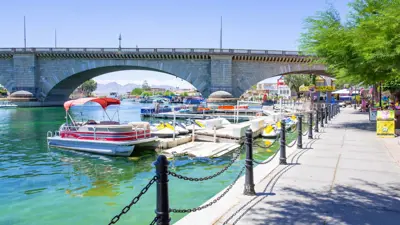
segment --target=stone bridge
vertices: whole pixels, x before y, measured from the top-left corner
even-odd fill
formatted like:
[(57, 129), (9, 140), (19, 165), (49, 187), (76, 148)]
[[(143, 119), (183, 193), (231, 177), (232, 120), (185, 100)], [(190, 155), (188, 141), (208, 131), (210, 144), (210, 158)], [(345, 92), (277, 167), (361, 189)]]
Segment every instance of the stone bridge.
[(178, 77), (187, 81), (206, 97), (214, 91), (223, 90), (229, 92), (238, 97), (256, 83), (267, 78), (293, 73), (309, 73), (322, 74), (325, 70), (325, 66), (312, 63), (313, 57), (305, 56), (295, 51), (216, 49), (197, 49), (135, 48), (28, 48), (1, 48), (0, 53), (0, 84), (4, 85), (10, 92), (24, 90), (32, 92), (41, 102), (58, 104), (67, 99), (74, 89), (87, 80), (111, 72), (126, 70), (148, 70), (162, 72)]

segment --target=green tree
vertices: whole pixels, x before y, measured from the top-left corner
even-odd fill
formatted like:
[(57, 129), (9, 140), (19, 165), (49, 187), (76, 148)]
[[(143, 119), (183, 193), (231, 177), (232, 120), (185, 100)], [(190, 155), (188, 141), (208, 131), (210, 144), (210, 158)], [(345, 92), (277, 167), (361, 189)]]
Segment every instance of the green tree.
[(97, 85), (96, 81), (95, 81), (91, 79), (86, 81), (83, 84), (78, 87), (78, 90), (84, 94), (86, 96), (91, 96), (92, 93), (97, 89)]
[(134, 88), (131, 93), (133, 95), (137, 96), (142, 94), (143, 93), (143, 89), (141, 88)]
[(190, 95), (186, 92), (184, 92), (179, 96), (186, 97)]
[(290, 89), (296, 91), (298, 99), (299, 97), (300, 99), (300, 88), (302, 85), (307, 86), (311, 84), (311, 79), (309, 75), (297, 74), (291, 74), (289, 75), (285, 75), (284, 78), (284, 83), (288, 85)]
[(152, 96), (153, 94), (153, 93), (149, 91), (145, 91), (143, 92), (142, 92), (141, 96), (145, 97), (148, 96)]
[(142, 89), (146, 91), (150, 90), (151, 88), (148, 83), (147, 80), (144, 80), (144, 81), (142, 85)]
[(7, 96), (8, 95), (7, 91), (4, 87), (0, 87), (0, 97), (3, 96)]
[(172, 91), (168, 90), (167, 90), (162, 94), (165, 96), (171, 96), (175, 95)]
[(400, 77), (394, 77), (388, 80), (383, 83), (382, 84), (382, 89), (385, 91), (389, 91), (391, 95), (394, 95), (400, 92)]
[(314, 16), (306, 19), (306, 32), (302, 34), (300, 42), (300, 50), (319, 57), (319, 62), (328, 66), (328, 71), (344, 82), (357, 84), (361, 82), (365, 84), (373, 84), (399, 75), (400, 65), (400, 38), (397, 33), (400, 33), (400, 0), (355, 0), (350, 5), (350, 14), (347, 21), (341, 21), (339, 14), (333, 7), (329, 7), (326, 11), (319, 12)]

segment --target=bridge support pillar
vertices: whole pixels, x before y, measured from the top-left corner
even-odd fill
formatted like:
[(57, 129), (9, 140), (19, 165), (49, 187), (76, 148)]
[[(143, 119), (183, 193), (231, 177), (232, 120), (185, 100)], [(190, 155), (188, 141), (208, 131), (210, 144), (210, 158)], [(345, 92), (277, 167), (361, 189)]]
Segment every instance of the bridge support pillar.
[(27, 53), (25, 54), (15, 54), (13, 57), (13, 71), (14, 79), (15, 83), (10, 91), (11, 92), (22, 90), (31, 92), (32, 94), (36, 96), (38, 91), (38, 85), (37, 87), (38, 80), (36, 75), (37, 73), (36, 55)]
[(216, 91), (226, 91), (232, 94), (233, 89), (232, 86), (232, 56), (220, 55), (215, 55), (211, 56), (211, 84), (210, 93), (212, 93)]

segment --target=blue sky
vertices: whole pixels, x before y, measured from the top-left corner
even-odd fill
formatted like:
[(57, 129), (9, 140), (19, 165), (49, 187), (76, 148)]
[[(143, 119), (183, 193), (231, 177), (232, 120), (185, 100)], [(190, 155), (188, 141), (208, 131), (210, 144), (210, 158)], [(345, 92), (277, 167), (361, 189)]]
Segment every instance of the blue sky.
[[(0, 47), (23, 47), (23, 16), (26, 16), (27, 34), (27, 47), (54, 47), (54, 33), (57, 28), (57, 47), (118, 47), (118, 35), (122, 33), (122, 47), (126, 47), (163, 48), (219, 48), (220, 15), (223, 17), (223, 48), (242, 49), (292, 50), (297, 50), (298, 40), (302, 31), (304, 20), (307, 16), (314, 15), (317, 10), (324, 10), (327, 6), (327, 0), (249, 0), (245, 1), (233, 0), (201, 0), (196, 1), (176, 0), (141, 1), (137, 0), (115, 0), (111, 1), (79, 0), (60, 1), (48, 0), (16, 0), (1, 2), (0, 25)], [(123, 84), (130, 83), (141, 83), (144, 76), (152, 84), (167, 84), (184, 88), (192, 86), (188, 83), (169, 75), (152, 72), (134, 71), (123, 71), (104, 75), (96, 78), (98, 82), (103, 83), (113, 81)], [(347, 13), (348, 0), (329, 0), (343, 16)]]

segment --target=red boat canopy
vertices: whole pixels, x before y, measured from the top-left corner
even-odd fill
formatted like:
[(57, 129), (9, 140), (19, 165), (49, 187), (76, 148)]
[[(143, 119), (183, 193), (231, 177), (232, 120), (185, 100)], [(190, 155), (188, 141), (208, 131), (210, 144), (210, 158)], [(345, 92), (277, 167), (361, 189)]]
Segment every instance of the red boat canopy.
[(101, 105), (103, 109), (105, 109), (110, 105), (118, 105), (120, 104), (120, 100), (112, 98), (96, 98), (91, 97), (87, 98), (82, 98), (74, 100), (71, 100), (64, 103), (64, 107), (67, 112), (70, 108), (71, 107), (77, 105), (82, 105), (88, 102), (95, 102)]

